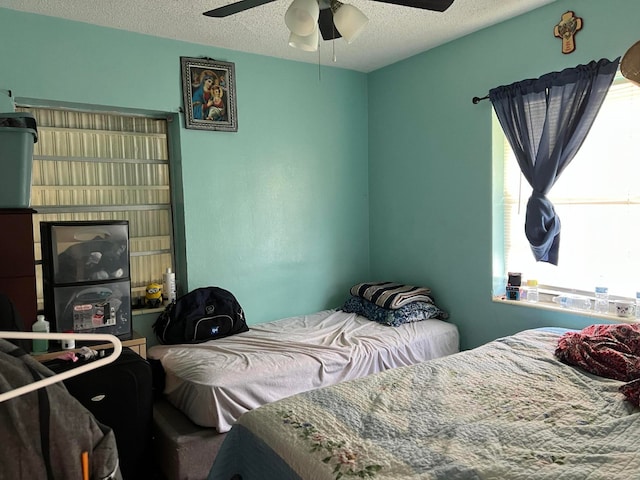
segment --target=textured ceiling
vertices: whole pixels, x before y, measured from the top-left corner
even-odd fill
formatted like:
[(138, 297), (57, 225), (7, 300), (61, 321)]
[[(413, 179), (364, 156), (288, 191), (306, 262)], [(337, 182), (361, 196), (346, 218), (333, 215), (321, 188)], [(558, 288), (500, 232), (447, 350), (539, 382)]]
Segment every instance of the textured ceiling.
[(205, 17), (203, 12), (231, 3), (231, 0), (0, 0), (0, 7), (52, 16), (161, 37), (292, 60), (339, 67), (364, 72), (370, 72), (470, 33), (550, 3), (556, 0), (456, 0), (448, 10), (441, 13), (377, 2), (373, 0), (342, 0), (361, 9), (370, 20), (364, 31), (351, 45), (341, 39), (321, 42), (319, 52), (304, 52), (288, 46), (288, 31), (284, 23), (284, 14), (291, 0), (278, 0), (223, 19)]

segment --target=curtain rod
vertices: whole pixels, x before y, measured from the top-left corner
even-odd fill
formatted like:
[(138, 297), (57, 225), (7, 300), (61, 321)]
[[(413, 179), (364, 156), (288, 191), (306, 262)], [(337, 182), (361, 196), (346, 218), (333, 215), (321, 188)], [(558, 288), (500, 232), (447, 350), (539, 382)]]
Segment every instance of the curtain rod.
[(489, 99), (489, 95), (487, 95), (483, 97), (473, 97), (472, 100), (473, 104), (477, 104), (481, 101), (487, 99)]

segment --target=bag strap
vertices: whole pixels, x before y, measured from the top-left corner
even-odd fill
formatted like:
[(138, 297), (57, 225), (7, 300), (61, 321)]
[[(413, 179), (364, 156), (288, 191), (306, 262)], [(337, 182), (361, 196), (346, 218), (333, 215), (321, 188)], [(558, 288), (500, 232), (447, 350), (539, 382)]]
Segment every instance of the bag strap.
[(155, 334), (160, 343), (165, 344), (167, 343), (167, 331), (170, 326), (173, 314), (173, 312), (176, 307), (176, 300), (167, 305), (157, 318), (152, 327)]

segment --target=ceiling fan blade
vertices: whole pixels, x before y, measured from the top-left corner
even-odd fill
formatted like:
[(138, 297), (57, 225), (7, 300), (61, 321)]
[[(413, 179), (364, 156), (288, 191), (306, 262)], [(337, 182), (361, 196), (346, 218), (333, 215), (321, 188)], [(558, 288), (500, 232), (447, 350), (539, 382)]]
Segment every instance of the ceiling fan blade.
[(443, 12), (449, 8), (454, 0), (373, 0), (376, 1), (392, 4), (417, 8), (441, 12)]
[(333, 14), (330, 8), (320, 10), (318, 22), (319, 29), (322, 36), (323, 40), (333, 40), (331, 39), (341, 38), (341, 35), (338, 31), (334, 24), (333, 19)]
[(203, 13), (203, 15), (217, 18), (221, 18), (235, 14), (243, 11), (275, 1), (276, 0), (242, 0), (237, 2), (211, 10)]

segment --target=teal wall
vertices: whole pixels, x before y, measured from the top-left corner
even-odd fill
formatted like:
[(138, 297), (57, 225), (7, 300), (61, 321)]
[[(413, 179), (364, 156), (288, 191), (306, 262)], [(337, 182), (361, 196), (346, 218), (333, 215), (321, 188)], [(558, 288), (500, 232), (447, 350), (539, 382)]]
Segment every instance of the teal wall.
[[(549, 5), (369, 74), (369, 129), (370, 260), (372, 277), (407, 281), (432, 286), (437, 301), (460, 327), (463, 347), (470, 347), (522, 329), (547, 325), (578, 327), (593, 323), (592, 319), (529, 308), (492, 303), (492, 132), (491, 105), (489, 101), (472, 104), (472, 96), (485, 96), (490, 88), (603, 58), (615, 59), (640, 38), (640, 3), (636, 0), (583, 0), (579, 2), (560, 0)], [(576, 36), (576, 52), (561, 54), (561, 41), (553, 36), (553, 28), (568, 9), (583, 19), (583, 28)]]
[[(179, 56), (208, 57), (235, 63), (239, 128), (237, 133), (186, 130), (180, 125), (176, 159), (181, 162), (186, 245), (182, 246), (187, 262), (186, 284), (178, 285), (182, 291), (213, 284), (233, 291), (243, 306), (250, 324), (336, 306), (344, 301), (348, 286), (368, 276), (368, 212), (367, 75), (342, 69), (322, 67), (319, 78), (318, 66), (218, 49), (9, 10), (0, 9), (0, 89), (11, 89), (16, 98), (173, 113), (175, 117), (182, 102)], [(154, 342), (149, 328), (156, 316), (134, 317), (134, 327)], [(8, 111), (7, 96), (0, 94), (1, 111)]]
[[(179, 72), (179, 56), (205, 56), (236, 63), (239, 132), (203, 132), (176, 128), (179, 139), (176, 158), (182, 163), (187, 269), (183, 290), (214, 284), (233, 290), (245, 308), (250, 324), (341, 304), (349, 285), (367, 278), (396, 280), (432, 286), (437, 300), (459, 326), (464, 349), (525, 328), (549, 325), (580, 327), (592, 322), (588, 318), (491, 302), (494, 223), (492, 180), (492, 110), (488, 100), (473, 106), (471, 97), (485, 95), (490, 88), (601, 58), (616, 58), (639, 38), (640, 1), (634, 0), (583, 0), (579, 2), (559, 1), (367, 75), (323, 66), (320, 80), (316, 66), (157, 38), (0, 9), (0, 89), (12, 89), (16, 97), (175, 113), (182, 102)], [(568, 9), (584, 19), (584, 28), (576, 36), (577, 50), (568, 56), (561, 53), (561, 41), (553, 36), (553, 28)], [(136, 328), (149, 336), (150, 318), (136, 319)]]

